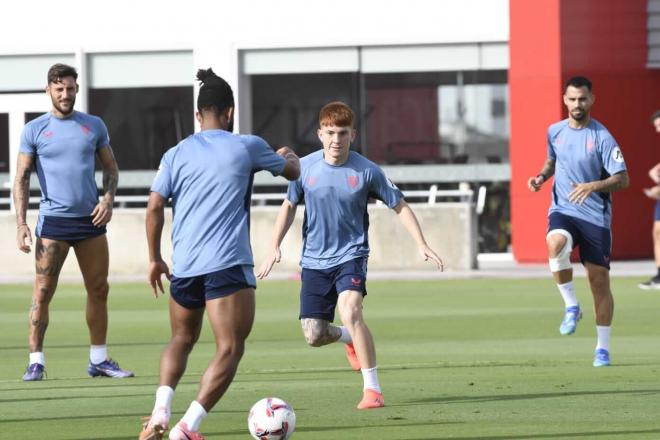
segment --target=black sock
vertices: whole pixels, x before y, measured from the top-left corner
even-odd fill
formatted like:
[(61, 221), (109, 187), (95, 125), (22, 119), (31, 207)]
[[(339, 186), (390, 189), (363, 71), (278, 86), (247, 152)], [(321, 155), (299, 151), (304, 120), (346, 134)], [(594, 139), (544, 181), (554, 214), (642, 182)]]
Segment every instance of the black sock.
[(654, 278), (660, 278), (660, 267), (658, 267), (658, 271), (656, 277)]

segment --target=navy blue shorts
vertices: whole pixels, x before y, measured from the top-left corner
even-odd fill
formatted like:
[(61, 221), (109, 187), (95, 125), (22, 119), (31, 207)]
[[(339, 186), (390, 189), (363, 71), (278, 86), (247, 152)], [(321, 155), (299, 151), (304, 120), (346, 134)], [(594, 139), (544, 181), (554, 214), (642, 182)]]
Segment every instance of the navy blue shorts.
[(334, 321), (334, 315), (339, 293), (349, 290), (362, 292), (363, 296), (366, 296), (367, 257), (361, 257), (328, 269), (307, 269), (303, 268), (301, 276), (302, 282), (300, 297), (300, 312), (299, 319), (306, 318), (312, 318), (323, 319), (331, 322)]
[(660, 201), (659, 199), (656, 203), (655, 207), (654, 218), (655, 221), (660, 221)]
[(549, 215), (549, 226), (548, 231), (556, 229), (563, 229), (569, 232), (573, 239), (573, 247), (579, 246), (580, 259), (583, 264), (587, 262), (610, 269), (611, 245), (611, 233), (610, 229), (598, 226), (583, 220), (555, 212)]
[(98, 227), (93, 224), (91, 216), (81, 217), (67, 217), (45, 216), (39, 215), (35, 232), (36, 237), (68, 242), (67, 243), (72, 246), (84, 240), (101, 235), (106, 234), (106, 225)]
[(170, 293), (172, 298), (180, 305), (189, 309), (196, 309), (205, 307), (206, 301), (228, 296), (242, 289), (249, 288), (256, 288), (256, 280), (251, 265), (238, 265), (207, 274), (190, 277), (179, 278), (175, 276), (171, 276)]

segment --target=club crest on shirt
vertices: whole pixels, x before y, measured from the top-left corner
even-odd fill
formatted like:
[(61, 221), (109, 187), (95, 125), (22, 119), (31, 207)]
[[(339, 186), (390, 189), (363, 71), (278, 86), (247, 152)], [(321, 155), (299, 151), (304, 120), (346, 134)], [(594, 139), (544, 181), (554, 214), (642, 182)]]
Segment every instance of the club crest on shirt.
[(615, 162), (622, 163), (624, 162), (624, 158), (622, 153), (619, 147), (617, 145), (612, 151), (611, 157)]
[(91, 130), (90, 129), (87, 125), (80, 125), (81, 129), (83, 132), (85, 136), (89, 134)]
[(52, 131), (46, 131), (42, 133), (43, 137), (47, 138), (51, 138), (54, 134), (54, 132)]
[(358, 177), (354, 175), (349, 175), (347, 179), (348, 180), (348, 184), (354, 189), (358, 186)]
[(309, 187), (313, 187), (316, 183), (317, 181), (316, 177), (312, 176), (309, 176), (307, 179), (307, 184)]
[(586, 149), (588, 153), (592, 153), (595, 147), (594, 139), (588, 138), (586, 142)]

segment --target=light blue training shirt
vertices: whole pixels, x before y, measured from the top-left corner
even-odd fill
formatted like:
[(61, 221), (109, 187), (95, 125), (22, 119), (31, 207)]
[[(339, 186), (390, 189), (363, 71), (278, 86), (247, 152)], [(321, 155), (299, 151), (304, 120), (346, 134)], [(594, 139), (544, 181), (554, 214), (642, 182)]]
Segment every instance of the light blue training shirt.
[(172, 240), (173, 246), (173, 274), (179, 278), (202, 275), (238, 265), (254, 265), (249, 236), (249, 218), (253, 175), (260, 170), (267, 170), (276, 176), (283, 172), (287, 160), (274, 152), (262, 138), (251, 135), (236, 135), (220, 129), (202, 131), (188, 137), (164, 154), (151, 189), (166, 199), (171, 198), (173, 210)]
[(76, 111), (69, 116), (61, 119), (49, 112), (27, 123), (22, 132), (19, 152), (35, 156), (36, 168), (42, 194), (40, 205), (40, 215), (62, 217), (89, 217), (99, 200), (98, 191), (94, 175), (96, 151), (109, 145), (109, 138), (106, 126), (99, 117)]
[(350, 151), (347, 162), (339, 166), (333, 166), (324, 160), (323, 149), (301, 158), (301, 176), (295, 181), (289, 183), (287, 198), (292, 204), (296, 205), (304, 201), (303, 246), (301, 266), (307, 269), (327, 269), (356, 258), (369, 255), (368, 233), (369, 219), (367, 208), (369, 197), (381, 200), (390, 208), (394, 208), (403, 197), (402, 193), (385, 175), (381, 168), (358, 153)]
[(555, 161), (554, 183), (552, 189), (552, 201), (549, 213), (557, 212), (580, 219), (601, 227), (610, 228), (612, 204), (610, 192), (599, 193), (594, 191), (581, 205), (569, 202), (568, 197), (573, 188), (573, 183), (583, 183), (601, 180), (626, 170), (623, 154), (614, 138), (602, 124), (592, 118), (586, 127), (579, 129), (571, 128), (566, 119), (550, 126), (547, 134), (548, 158)]

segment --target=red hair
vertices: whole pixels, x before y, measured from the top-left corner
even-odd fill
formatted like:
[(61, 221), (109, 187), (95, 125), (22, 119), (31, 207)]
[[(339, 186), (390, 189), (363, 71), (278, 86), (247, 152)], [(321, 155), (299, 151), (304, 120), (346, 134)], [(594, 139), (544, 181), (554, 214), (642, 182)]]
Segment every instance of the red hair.
[(320, 111), (319, 116), (319, 126), (332, 126), (343, 127), (348, 126), (353, 129), (354, 113), (348, 105), (340, 101), (336, 101), (325, 105)]

